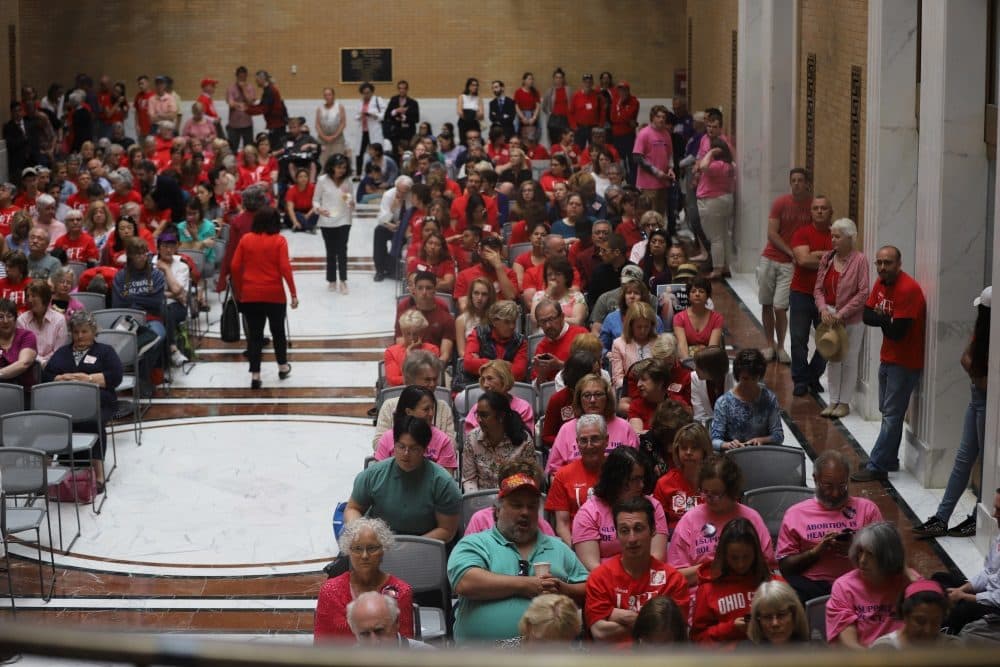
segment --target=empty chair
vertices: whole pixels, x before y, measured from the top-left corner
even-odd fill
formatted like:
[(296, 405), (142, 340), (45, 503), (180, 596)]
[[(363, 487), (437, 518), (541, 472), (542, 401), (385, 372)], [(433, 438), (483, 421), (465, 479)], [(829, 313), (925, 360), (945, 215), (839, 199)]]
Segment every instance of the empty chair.
[(107, 301), (105, 295), (93, 292), (75, 292), (72, 296), (82, 304), (85, 310), (89, 312), (93, 312), (107, 308)]
[(22, 385), (8, 383), (0, 383), (0, 415), (23, 411), (25, 402), (24, 391)]
[(432, 639), (445, 636), (448, 632), (447, 619), (451, 617), (451, 596), (447, 576), (447, 558), (445, 544), (438, 540), (416, 536), (396, 535), (396, 548), (385, 552), (382, 564), (382, 570), (401, 579), (410, 585), (414, 593), (435, 592), (440, 595), (440, 607), (419, 607), (421, 635), (424, 639)]
[(726, 452), (740, 467), (743, 474), (745, 491), (771, 486), (789, 485), (805, 487), (806, 483), (805, 451), (796, 447), (776, 445), (760, 445), (730, 450)]
[(133, 332), (114, 330), (104, 330), (97, 334), (96, 340), (113, 348), (118, 355), (125, 373), (116, 391), (120, 394), (130, 394), (130, 398), (123, 400), (119, 399), (115, 420), (132, 414), (133, 434), (139, 447), (142, 443), (142, 416), (144, 411), (137, 374), (139, 359), (138, 342), (137, 335)]
[[(3, 478), (3, 491), (0, 495), (0, 526), (5, 554), (6, 566), (9, 574), (11, 569), (9, 536), (31, 530), (35, 531), (35, 541), (39, 578), (39, 594), (46, 602), (51, 598), (56, 578), (51, 527), (51, 522), (48, 523), (51, 576), (49, 584), (45, 584), (41, 538), (41, 530), (42, 522), (47, 520), (47, 503), (42, 507), (31, 506), (17, 507), (7, 507), (7, 496), (6, 489), (8, 485), (17, 488), (20, 495), (24, 489), (47, 498), (48, 484), (46, 458), (43, 452), (24, 448), (0, 448), (0, 474)], [(10, 589), (11, 602), (14, 607), (13, 589)], [(8, 476), (13, 480), (8, 482)]]
[(778, 486), (762, 487), (745, 492), (742, 502), (759, 513), (767, 526), (773, 542), (776, 543), (778, 534), (785, 512), (792, 506), (802, 501), (814, 497), (814, 490), (806, 487), (792, 486)]
[(826, 627), (826, 606), (830, 596), (828, 595), (811, 599), (806, 602), (805, 608), (810, 630), (810, 640), (817, 643), (821, 643), (825, 644), (827, 642)]
[[(106, 451), (105, 424), (102, 414), (99, 387), (95, 384), (71, 381), (56, 381), (37, 385), (33, 390), (33, 406), (39, 410), (50, 410), (69, 414), (74, 425), (72, 439), (74, 451), (81, 451), (85, 447), (91, 449), (98, 444), (100, 453)], [(100, 505), (96, 505), (96, 495), (91, 503), (95, 513), (99, 513), (106, 499), (105, 493)], [(116, 452), (112, 441), (113, 466), (105, 475), (106, 479), (116, 466)], [(87, 432), (86, 428), (94, 430)]]
[[(4, 447), (23, 448), (39, 451), (50, 457), (62, 456), (71, 457), (75, 453), (91, 455), (91, 443), (82, 440), (74, 448), (72, 433), (72, 421), (70, 415), (65, 413), (41, 410), (8, 413), (0, 417), (0, 442)], [(68, 469), (60, 467), (50, 467), (47, 472), (49, 485), (57, 485), (70, 473)], [(74, 502), (77, 524), (77, 530), (66, 550), (70, 551), (81, 533), (81, 527), (78, 503)], [(63, 550), (62, 519), (60, 511), (59, 517), (60, 549)], [(73, 484), (74, 493), (78, 488)]]

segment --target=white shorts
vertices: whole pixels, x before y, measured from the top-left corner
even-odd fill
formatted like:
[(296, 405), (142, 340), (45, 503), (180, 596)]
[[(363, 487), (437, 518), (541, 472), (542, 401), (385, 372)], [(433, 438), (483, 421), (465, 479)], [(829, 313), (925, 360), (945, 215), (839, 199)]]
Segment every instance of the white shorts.
[(783, 263), (761, 256), (756, 271), (756, 276), (758, 284), (758, 300), (761, 305), (770, 306), (782, 310), (787, 310), (789, 306), (790, 284), (793, 276), (794, 268), (794, 262)]

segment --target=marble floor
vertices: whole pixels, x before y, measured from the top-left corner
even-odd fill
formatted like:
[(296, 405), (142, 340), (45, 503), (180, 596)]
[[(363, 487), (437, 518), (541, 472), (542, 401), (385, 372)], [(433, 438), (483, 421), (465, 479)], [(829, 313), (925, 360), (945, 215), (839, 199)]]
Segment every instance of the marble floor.
[[(280, 382), (272, 353), (265, 354), (262, 391), (251, 391), (241, 343), (225, 344), (218, 339), (218, 305), (214, 299), (210, 325), (195, 365), (186, 375), (176, 371), (170, 391), (158, 390), (146, 419), (141, 448), (135, 442), (129, 425), (116, 429), (119, 469), (108, 483), (108, 499), (100, 516), (81, 507), (82, 535), (69, 553), (56, 552), (57, 576), (54, 599), (47, 603), (39, 598), (31, 545), (12, 545), (19, 619), (61, 626), (98, 627), (233, 638), (308, 641), (316, 595), (325, 578), (320, 570), (336, 552), (331, 526), (332, 507), (349, 495), (351, 483), (370, 449), (372, 422), (365, 414), (372, 404), (377, 362), (391, 338), (395, 283), (372, 281), (371, 253), (372, 213), (366, 210), (357, 217), (350, 240), (351, 275), (349, 296), (326, 290), (321, 236), (288, 233), (301, 306), (290, 314), (292, 376)], [(782, 403), (790, 436), (812, 456), (832, 446), (855, 458), (872, 444), (878, 425), (852, 417), (838, 424), (819, 417), (820, 406), (813, 398), (792, 398), (788, 368), (772, 363), (766, 379)], [(852, 490), (877, 501), (884, 515), (904, 529), (936, 502), (935, 492), (922, 489), (902, 472), (886, 484), (863, 484)], [(737, 276), (713, 296), (730, 329), (729, 342), (736, 347), (760, 346), (764, 340), (753, 314), (758, 310), (752, 285), (745, 276)], [(969, 540), (915, 541), (906, 539), (911, 563), (925, 573), (956, 565), (967, 573), (977, 569), (980, 561)], [(76, 525), (73, 509), (61, 508), (65, 531)], [(972, 497), (967, 493), (956, 515), (966, 512)]]

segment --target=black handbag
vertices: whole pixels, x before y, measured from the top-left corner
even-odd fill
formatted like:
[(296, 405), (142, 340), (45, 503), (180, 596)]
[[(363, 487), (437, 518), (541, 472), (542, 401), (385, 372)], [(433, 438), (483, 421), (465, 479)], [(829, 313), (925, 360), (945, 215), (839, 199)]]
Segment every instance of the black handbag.
[(222, 341), (230, 343), (241, 341), (241, 331), (240, 316), (237, 303), (232, 292), (232, 286), (230, 282), (227, 287), (220, 323), (220, 336)]

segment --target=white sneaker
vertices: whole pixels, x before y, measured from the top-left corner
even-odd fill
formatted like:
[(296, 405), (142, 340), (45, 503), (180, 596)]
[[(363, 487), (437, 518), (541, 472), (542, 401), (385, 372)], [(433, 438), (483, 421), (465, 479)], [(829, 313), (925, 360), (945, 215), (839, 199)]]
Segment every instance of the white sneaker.
[(174, 367), (180, 367), (184, 364), (188, 362), (189, 360), (185, 355), (178, 350), (174, 350), (171, 355), (171, 360)]
[(791, 359), (788, 353), (783, 348), (779, 348), (777, 352), (777, 357), (778, 361), (782, 364), (786, 364), (786, 365), (791, 363)]

